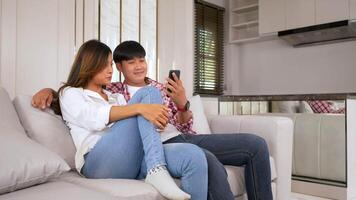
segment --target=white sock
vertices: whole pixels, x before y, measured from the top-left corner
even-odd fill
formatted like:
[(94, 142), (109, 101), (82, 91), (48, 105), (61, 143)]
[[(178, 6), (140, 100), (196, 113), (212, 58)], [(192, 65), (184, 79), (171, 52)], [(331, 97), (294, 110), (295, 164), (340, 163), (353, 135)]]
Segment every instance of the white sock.
[(160, 166), (154, 168), (149, 171), (146, 177), (145, 182), (146, 182), (154, 186), (165, 198), (173, 200), (187, 200), (191, 198), (191, 196), (183, 191), (178, 187), (169, 173), (165, 166)]

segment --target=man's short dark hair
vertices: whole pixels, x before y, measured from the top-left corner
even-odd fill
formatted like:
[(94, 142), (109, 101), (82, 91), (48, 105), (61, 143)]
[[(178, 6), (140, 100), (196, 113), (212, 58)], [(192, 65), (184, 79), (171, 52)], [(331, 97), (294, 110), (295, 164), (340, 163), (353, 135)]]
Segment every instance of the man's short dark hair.
[(141, 44), (135, 41), (124, 41), (116, 47), (113, 53), (113, 58), (115, 63), (120, 63), (123, 61), (131, 60), (135, 58), (144, 58), (146, 55), (145, 49), (141, 46)]

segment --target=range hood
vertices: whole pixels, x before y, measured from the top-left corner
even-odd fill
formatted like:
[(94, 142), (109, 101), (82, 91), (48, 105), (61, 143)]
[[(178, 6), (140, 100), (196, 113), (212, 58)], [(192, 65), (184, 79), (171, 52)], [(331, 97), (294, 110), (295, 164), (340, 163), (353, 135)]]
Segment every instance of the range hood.
[(278, 37), (279, 37), (295, 47), (309, 46), (312, 45), (325, 44), (352, 40), (356, 40), (356, 20), (344, 20), (342, 21), (334, 22), (330, 23), (311, 26), (283, 31), (278, 32)]

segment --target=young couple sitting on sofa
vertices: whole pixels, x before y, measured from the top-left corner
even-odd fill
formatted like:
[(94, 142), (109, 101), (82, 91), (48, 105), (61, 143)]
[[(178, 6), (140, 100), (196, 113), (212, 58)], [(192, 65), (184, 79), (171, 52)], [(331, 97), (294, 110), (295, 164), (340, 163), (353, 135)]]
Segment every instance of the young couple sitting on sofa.
[[(143, 179), (157, 189), (166, 199), (191, 199), (195, 200), (218, 199), (235, 199), (227, 179), (227, 174), (223, 165), (244, 166), (245, 170), (245, 180), (248, 199), (272, 200), (270, 159), (267, 145), (264, 139), (252, 134), (207, 134), (199, 135), (192, 129), (193, 119), (182, 81), (175, 75), (164, 84), (157, 82), (146, 77), (147, 67), (144, 48), (138, 43), (134, 41), (126, 41), (117, 46), (112, 55), (110, 48), (97, 40), (91, 40), (84, 43), (78, 51), (67, 81), (57, 92), (47, 88), (40, 91), (32, 97), (32, 105), (43, 110), (50, 106), (57, 114), (61, 115), (66, 124), (70, 129), (71, 136), (76, 148), (75, 167), (80, 174), (88, 178), (97, 179), (113, 178), (134, 179)], [(119, 71), (123, 73), (125, 79), (124, 83), (117, 82), (111, 83), (113, 60)], [(177, 186), (172, 177), (181, 178), (181, 188)]]

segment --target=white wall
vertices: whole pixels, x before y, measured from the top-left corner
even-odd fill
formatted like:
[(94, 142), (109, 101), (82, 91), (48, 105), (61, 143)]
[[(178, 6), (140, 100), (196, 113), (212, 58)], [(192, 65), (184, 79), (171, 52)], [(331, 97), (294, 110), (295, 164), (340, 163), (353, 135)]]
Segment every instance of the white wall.
[(355, 199), (356, 195), (356, 173), (355, 169), (356, 161), (355, 157), (356, 145), (355, 146), (356, 138), (356, 126), (354, 122), (355, 122), (356, 118), (356, 99), (352, 98), (354, 99), (347, 99), (346, 104), (347, 102), (347, 114), (346, 118), (347, 122), (347, 131), (346, 129), (347, 137), (347, 189), (347, 199)]
[[(2, 41), (1, 37), (2, 39), (1, 35), (2, 31), (1, 32), (2, 28), (2, 19), (1, 21), (2, 17), (2, 0), (0, 0), (0, 45), (2, 42)], [(1, 83), (1, 69), (0, 71), (0, 85)], [(1, 65), (1, 55), (0, 57), (0, 67)], [(0, 56), (1, 54), (1, 46), (0, 47)]]
[(188, 96), (191, 96), (193, 92), (193, 81), (194, 59), (194, 39), (193, 8), (194, 2), (191, 0), (158, 0), (158, 60), (159, 72), (158, 81), (164, 82), (168, 74), (169, 70), (173, 68), (181, 70), (181, 79), (183, 82)]
[(30, 95), (44, 87), (48, 87), (57, 88), (60, 82), (64, 81), (68, 73), (74, 52), (74, 2), (70, 0), (34, 0), (30, 1), (24, 0), (1, 0), (2, 6), (1, 31), (0, 35), (2, 41), (0, 45), (1, 52), (0, 56), (1, 78), (1, 83), (7, 90), (11, 97), (20, 94), (26, 94)]
[[(30, 1), (24, 0), (0, 0), (2, 3), (2, 13), (0, 23), (1, 29), (0, 33), (1, 37), (0, 51), (1, 83), (9, 92), (11, 97), (20, 94), (32, 94), (42, 88), (47, 87), (57, 88), (66, 78), (75, 52), (75, 44), (79, 46), (84, 40), (93, 38), (95, 35), (95, 30), (88, 26), (88, 20), (84, 21), (87, 27), (83, 31), (82, 8), (83, 4), (82, 0), (76, 0), (77, 4), (77, 16), (74, 16), (74, 1), (68, 0), (34, 0)], [(181, 77), (184, 82), (188, 97), (192, 95), (193, 91), (194, 51), (194, 0), (158, 0), (158, 6), (159, 11), (158, 20), (158, 51), (159, 81), (164, 82), (164, 78), (167, 77), (169, 69), (173, 67), (177, 69), (181, 69)], [(217, 99), (210, 98), (205, 100), (210, 108), (215, 107), (207, 113), (217, 113)], [(96, 0), (86, 0), (86, 14), (95, 13), (89, 10), (95, 4)], [(224, 6), (225, 0), (210, 0), (211, 3), (215, 3), (220, 6)], [(216, 106), (211, 106), (212, 103), (216, 103)], [(74, 30), (74, 23), (76, 23), (76, 27)], [(86, 16), (87, 19), (92, 17)]]
[(250, 43), (239, 45), (235, 47), (235, 54), (233, 62), (237, 66), (232, 76), (236, 77), (232, 84), (238, 86), (230, 93), (244, 95), (275, 94), (294, 94), (317, 93), (325, 93), (356, 92), (356, 81), (355, 77), (356, 73), (356, 41), (299, 48), (294, 48), (279, 39), (261, 42)]

